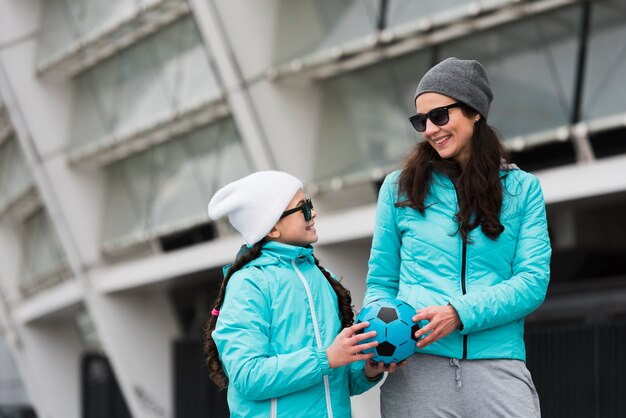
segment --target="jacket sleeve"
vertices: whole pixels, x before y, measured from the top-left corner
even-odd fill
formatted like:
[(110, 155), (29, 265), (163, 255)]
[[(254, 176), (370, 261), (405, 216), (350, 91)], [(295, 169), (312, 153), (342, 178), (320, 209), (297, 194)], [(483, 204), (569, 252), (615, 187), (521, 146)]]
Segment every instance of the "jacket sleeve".
[(366, 376), (364, 371), (365, 361), (358, 361), (346, 366), (350, 368), (349, 378), (350, 396), (355, 396), (363, 393), (369, 390), (378, 384), (382, 379), (384, 372), (380, 377), (374, 381), (369, 381)]
[(270, 303), (266, 283), (262, 274), (250, 275), (249, 268), (232, 276), (228, 284), (225, 299), (219, 315), (216, 327), (212, 334), (230, 384), (245, 397), (251, 400), (262, 400), (274, 398), (293, 393), (321, 382), (330, 369), (325, 350), (312, 347), (306, 347), (290, 353), (278, 354), (272, 353), (270, 349)]
[[(345, 366), (344, 367), (348, 368), (349, 386), (349, 390), (350, 396), (355, 396), (363, 393), (369, 390), (378, 384), (382, 378), (382, 376), (375, 381), (369, 381), (366, 376), (364, 371), (365, 361), (358, 361)], [(338, 277), (331, 271), (327, 270), (336, 281)]]
[(538, 178), (533, 176), (526, 196), (527, 206), (522, 220), (512, 265), (512, 275), (509, 279), (478, 292), (472, 292), (450, 301), (451, 305), (456, 309), (463, 324), (462, 334), (489, 328), (523, 318), (538, 308), (545, 298), (549, 281), (551, 249), (548, 233), (544, 200)]
[(373, 234), (372, 245), (368, 267), (367, 286), (364, 301), (364, 305), (381, 298), (395, 298), (398, 292), (399, 282), (401, 235), (396, 223), (395, 213), (396, 189), (395, 184), (397, 176), (389, 175), (383, 183), (379, 192), (375, 225)]

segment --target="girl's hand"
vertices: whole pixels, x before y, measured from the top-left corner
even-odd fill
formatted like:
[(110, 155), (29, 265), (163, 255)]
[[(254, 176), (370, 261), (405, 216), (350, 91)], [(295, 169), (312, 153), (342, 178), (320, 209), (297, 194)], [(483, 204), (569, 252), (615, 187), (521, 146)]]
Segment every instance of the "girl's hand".
[(418, 348), (423, 348), (432, 343), (450, 334), (460, 326), (461, 322), (457, 312), (450, 304), (446, 306), (432, 306), (417, 310), (417, 314), (411, 319), (415, 322), (422, 320), (426, 320), (430, 321), (427, 325), (419, 329), (414, 335), (418, 339), (427, 333), (429, 333), (427, 336), (419, 340), (416, 344)]
[(393, 373), (400, 368), (404, 367), (407, 363), (408, 360), (405, 360), (399, 363), (391, 363), (388, 367), (382, 362), (376, 363), (372, 361), (367, 361), (364, 368), (364, 372), (367, 378), (371, 380), (378, 378), (380, 374), (384, 372)]
[(376, 332), (372, 331), (367, 333), (357, 334), (358, 331), (361, 331), (369, 325), (369, 322), (363, 322), (344, 329), (339, 333), (331, 345), (326, 349), (326, 353), (330, 367), (333, 368), (341, 367), (357, 361), (370, 359), (375, 353), (361, 354), (362, 351), (379, 345), (377, 341), (362, 344), (358, 344), (362, 341), (376, 336)]

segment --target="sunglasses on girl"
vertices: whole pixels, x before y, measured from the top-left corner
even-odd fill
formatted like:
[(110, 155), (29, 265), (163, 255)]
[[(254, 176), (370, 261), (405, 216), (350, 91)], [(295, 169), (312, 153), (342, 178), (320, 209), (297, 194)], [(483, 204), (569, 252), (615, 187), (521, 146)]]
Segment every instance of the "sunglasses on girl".
[(283, 212), (280, 218), (281, 219), (296, 212), (301, 211), (303, 212), (304, 218), (307, 222), (311, 220), (311, 210), (313, 209), (313, 205), (311, 199), (306, 199), (302, 205), (289, 210)]
[(425, 114), (417, 114), (408, 118), (414, 128), (419, 132), (423, 132), (426, 130), (427, 120), (428, 119), (434, 124), (438, 126), (443, 126), (449, 122), (449, 114), (448, 110), (452, 108), (462, 106), (461, 102), (457, 102), (452, 104), (432, 109), (432, 110)]

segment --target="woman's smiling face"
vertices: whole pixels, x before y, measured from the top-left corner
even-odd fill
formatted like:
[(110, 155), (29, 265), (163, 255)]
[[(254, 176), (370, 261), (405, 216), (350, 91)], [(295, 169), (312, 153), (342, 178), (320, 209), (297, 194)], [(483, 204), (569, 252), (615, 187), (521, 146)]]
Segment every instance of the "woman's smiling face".
[[(455, 160), (461, 167), (465, 167), (471, 154), (471, 142), (473, 134), (475, 122), (479, 120), (480, 116), (478, 114), (474, 117), (469, 117), (464, 114), (461, 107), (448, 108), (449, 122), (441, 126), (437, 126), (429, 120), (426, 121), (426, 129), (422, 134), (425, 140), (437, 151), (441, 158)], [(456, 103), (454, 99), (438, 93), (430, 92), (421, 94), (416, 100), (416, 112), (420, 114), (425, 114), (434, 109)]]

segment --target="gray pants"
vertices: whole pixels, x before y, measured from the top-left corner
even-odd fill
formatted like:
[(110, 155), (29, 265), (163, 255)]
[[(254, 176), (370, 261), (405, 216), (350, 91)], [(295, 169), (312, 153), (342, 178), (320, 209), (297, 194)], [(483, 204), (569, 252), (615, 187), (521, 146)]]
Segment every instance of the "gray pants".
[(389, 375), (381, 387), (381, 416), (387, 418), (419, 417), (424, 418), (496, 418), (535, 418), (540, 417), (539, 399), (530, 374), (523, 361), (502, 359), (486, 360), (460, 360), (423, 354), (415, 354), (409, 359), (408, 364), (394, 373)]

